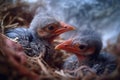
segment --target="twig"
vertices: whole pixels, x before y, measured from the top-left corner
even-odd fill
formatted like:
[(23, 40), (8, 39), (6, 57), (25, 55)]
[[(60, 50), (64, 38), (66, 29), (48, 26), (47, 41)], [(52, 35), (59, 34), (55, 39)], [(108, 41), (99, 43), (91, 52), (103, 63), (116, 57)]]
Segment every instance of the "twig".
[(4, 22), (5, 18), (9, 15), (9, 11), (8, 13), (6, 13), (1, 22), (2, 33), (4, 34)]
[(68, 74), (64, 74), (66, 73), (62, 70), (58, 71), (55, 71), (55, 73), (63, 77), (69, 77), (73, 78), (74, 77)]
[(8, 28), (13, 28), (17, 27), (19, 23), (15, 23), (10, 25), (5, 26), (6, 30)]
[(39, 60), (41, 59), (38, 59), (37, 61), (39, 64), (42, 70), (43, 70), (46, 75), (50, 75), (50, 74), (43, 63)]
[(8, 24), (9, 25), (18, 17), (16, 16), (11, 20), (10, 21)]

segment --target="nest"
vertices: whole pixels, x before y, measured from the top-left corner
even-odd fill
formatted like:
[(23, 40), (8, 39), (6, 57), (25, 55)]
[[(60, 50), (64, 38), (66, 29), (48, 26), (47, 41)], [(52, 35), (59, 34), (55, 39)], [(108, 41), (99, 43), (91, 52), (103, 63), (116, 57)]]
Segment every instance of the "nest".
[[(120, 79), (119, 76), (120, 65), (113, 74), (109, 75), (106, 78), (106, 75), (98, 76), (94, 73), (89, 74), (85, 76), (80, 73), (79, 72), (79, 77), (76, 78), (70, 75), (59, 68), (53, 67), (45, 62), (42, 57), (43, 56), (42, 53), (38, 56), (36, 57), (30, 57), (26, 55), (23, 56), (23, 54), (15, 54), (16, 52), (9, 49), (6, 43), (7, 39), (9, 42), (9, 39), (4, 36), (4, 31), (10, 28), (14, 28), (19, 26), (23, 26), (28, 27), (34, 15), (22, 9), (24, 8), (28, 8), (30, 6), (25, 3), (21, 3), (17, 2), (16, 4), (12, 4), (12, 5), (6, 2), (0, 6), (0, 42), (0, 75), (4, 77), (0, 77), (1, 80), (3, 79), (8, 80), (44, 80), (71, 80), (75, 79), (82, 80), (115, 80)], [(55, 57), (54, 56), (55, 61), (54, 63), (59, 66), (66, 58), (66, 57), (71, 56), (62, 51), (58, 51), (55, 53), (60, 53), (58, 54), (60, 55), (56, 54)], [(119, 41), (115, 44), (112, 44), (108, 46), (105, 50), (116, 54), (118, 57), (118, 63), (120, 60), (119, 55), (119, 51), (114, 49), (117, 49), (115, 48), (118, 42), (119, 44), (120, 40), (117, 40)], [(63, 40), (59, 38), (55, 41), (54, 45), (60, 44), (59, 43)], [(20, 45), (16, 43), (15, 45)], [(21, 53), (25, 53), (23, 52), (21, 51)]]

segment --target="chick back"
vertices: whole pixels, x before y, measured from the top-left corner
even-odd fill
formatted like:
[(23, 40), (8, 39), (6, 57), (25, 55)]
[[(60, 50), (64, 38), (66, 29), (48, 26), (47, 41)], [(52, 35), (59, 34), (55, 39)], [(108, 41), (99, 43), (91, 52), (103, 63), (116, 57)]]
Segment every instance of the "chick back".
[(15, 29), (10, 29), (6, 31), (6, 36), (8, 36), (8, 37), (13, 39), (18, 38), (17, 41), (21, 44), (24, 49), (25, 53), (30, 56), (37, 56), (41, 53), (45, 53), (46, 52), (48, 48), (45, 46), (49, 46), (49, 44), (47, 43), (48, 42), (39, 38), (35, 35), (31, 32), (33, 31), (31, 31), (26, 28), (13, 28)]

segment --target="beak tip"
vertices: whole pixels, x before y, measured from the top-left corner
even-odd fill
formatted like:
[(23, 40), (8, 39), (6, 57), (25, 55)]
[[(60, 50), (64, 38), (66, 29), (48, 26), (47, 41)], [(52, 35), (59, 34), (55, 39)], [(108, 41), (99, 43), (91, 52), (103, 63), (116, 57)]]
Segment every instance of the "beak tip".
[(61, 50), (63, 46), (60, 44), (56, 46), (55, 49), (56, 50)]
[(53, 49), (58, 50), (59, 50), (58, 45)]
[(68, 31), (71, 30), (75, 30), (76, 28), (75, 27), (70, 25), (63, 22), (59, 22), (61, 23), (61, 26), (66, 27), (67, 27)]
[(75, 30), (76, 28), (74, 26), (72, 30)]
[(71, 26), (70, 25), (69, 30), (75, 30), (75, 27)]

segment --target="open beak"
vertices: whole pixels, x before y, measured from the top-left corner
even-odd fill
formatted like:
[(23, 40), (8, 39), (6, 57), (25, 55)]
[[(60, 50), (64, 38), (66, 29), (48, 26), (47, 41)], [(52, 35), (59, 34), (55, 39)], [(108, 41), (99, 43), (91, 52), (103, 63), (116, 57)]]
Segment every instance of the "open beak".
[(77, 53), (80, 51), (72, 45), (72, 39), (70, 39), (63, 42), (64, 43), (58, 44), (55, 48), (55, 49), (60, 50), (60, 49), (64, 50), (68, 52)]
[(55, 31), (54, 33), (58, 35), (68, 31), (75, 30), (75, 28), (74, 27), (63, 22), (60, 22), (60, 28)]

